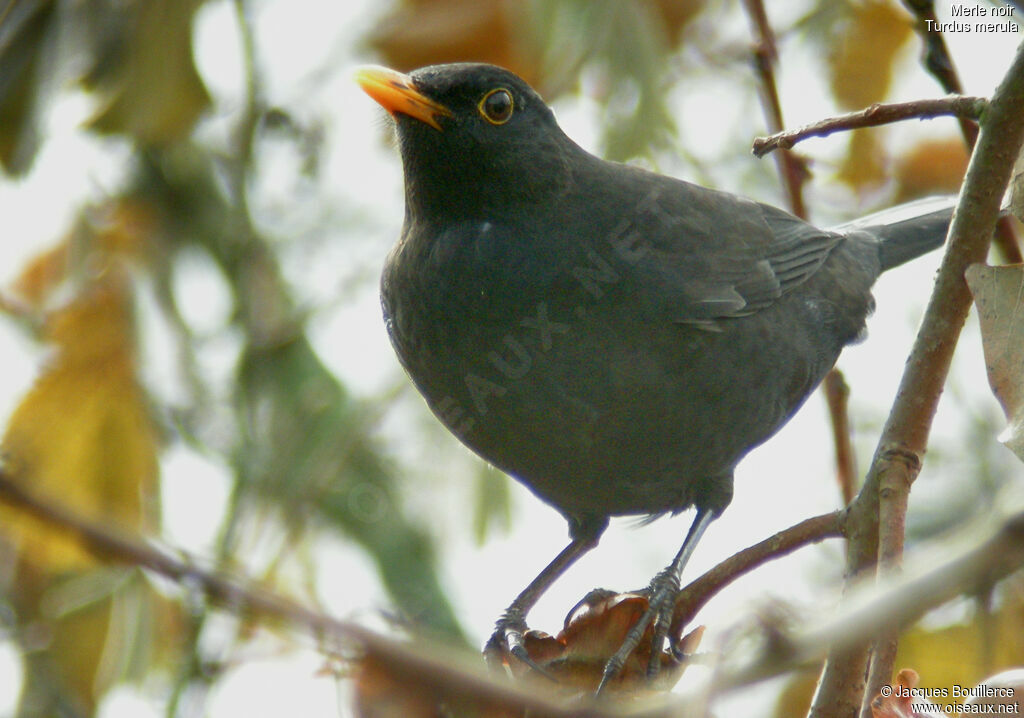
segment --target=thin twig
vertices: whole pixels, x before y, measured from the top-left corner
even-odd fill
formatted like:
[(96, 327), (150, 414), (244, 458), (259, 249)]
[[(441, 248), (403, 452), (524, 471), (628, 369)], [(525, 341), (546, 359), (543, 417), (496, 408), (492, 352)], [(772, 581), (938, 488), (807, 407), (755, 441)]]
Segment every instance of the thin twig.
[(679, 594), (676, 601), (670, 635), (678, 635), (677, 629), (691, 622), (696, 613), (715, 595), (736, 579), (771, 560), (779, 558), (807, 545), (829, 538), (841, 537), (844, 512), (836, 511), (831, 513), (809, 518), (731, 556), (687, 585)]
[(856, 479), (857, 475), (855, 455), (852, 447), (851, 432), (848, 409), (848, 403), (850, 391), (842, 373), (834, 368), (826, 376), (823, 386), (833, 431), (833, 440), (836, 456), (836, 475), (844, 506), (848, 505), (853, 499), (856, 493)]
[(828, 648), (841, 652), (862, 643), (864, 637), (909, 626), (926, 612), (958, 596), (971, 594), (981, 586), (989, 586), (1024, 568), (1024, 513), (1017, 513), (1007, 517), (988, 538), (919, 574), (901, 577), (867, 593), (860, 590), (836, 617), (819, 625), (773, 635), (770, 652), (760, 656), (745, 666), (719, 673), (714, 686), (714, 691), (719, 692), (750, 684), (817, 661)]
[[(774, 74), (773, 65), (777, 60), (777, 54), (773, 31), (769, 22), (762, 0), (744, 0), (744, 5), (752, 26), (752, 30), (757, 38), (754, 54), (762, 89), (762, 104), (766, 114), (769, 131), (780, 133), (784, 128), (781, 106), (778, 96)], [(789, 199), (790, 209), (795, 215), (804, 219), (808, 219), (806, 208), (803, 199), (803, 184), (809, 175), (805, 161), (788, 148), (784, 148), (775, 156), (776, 164)], [(838, 433), (838, 428), (833, 424), (833, 431)]]
[[(255, 134), (261, 113), (260, 80), (258, 76), (255, 38), (246, 0), (233, 0), (233, 10), (240, 40), (240, 58), (242, 62), (243, 96), (242, 110), (233, 129), (230, 157), (224, 163), (225, 175), (229, 182), (234, 220), (241, 230), (237, 239), (242, 244), (254, 243), (255, 233), (249, 207), (247, 189), (252, 167)], [(167, 716), (177, 716), (180, 702), (187, 694), (197, 707), (204, 703), (212, 683), (206, 675), (204, 649), (201, 640), (209, 618), (209, 605), (205, 604), (190, 613), (186, 630), (187, 640), (183, 648), (184, 657), (174, 678), (168, 699)], [(224, 566), (235, 549), (236, 531), (239, 520), (244, 481), (236, 475), (232, 484), (230, 498), (219, 529), (216, 545), (216, 566)], [(202, 381), (191, 363), (186, 360), (185, 365), (193, 389), (201, 387)], [(180, 334), (183, 357), (190, 359), (187, 329), (182, 321), (180, 328), (185, 330)], [(167, 293), (172, 325), (178, 326), (177, 306), (172, 294)], [(237, 633), (229, 638), (225, 636), (221, 645), (227, 645), (239, 638)], [(196, 394), (198, 408), (202, 412), (204, 399), (202, 394)], [(240, 284), (242, 290), (248, 289)]]
[[(963, 87), (951, 55), (948, 50), (943, 33), (930, 29), (939, 23), (935, 13), (933, 0), (903, 0), (903, 4), (916, 16), (915, 30), (921, 38), (923, 45), (922, 62), (929, 73), (933, 75), (945, 92), (952, 94), (963, 94)], [(972, 148), (978, 132), (976, 125), (961, 118), (960, 123), (965, 137)]]
[[(970, 306), (970, 295), (963, 277), (966, 267), (985, 258), (999, 212), (1001, 199), (1011, 175), (1013, 165), (1024, 139), (1024, 49), (1022, 45), (985, 113), (978, 141), (970, 162), (949, 233), (946, 252), (928, 306), (866, 480), (850, 509), (848, 575), (859, 574), (878, 559), (879, 487), (912, 483), (927, 443), (934, 414), (949, 368), (952, 355)], [(830, 654), (811, 713), (815, 718), (855, 716), (862, 706), (836, 701), (830, 690), (842, 695), (850, 684), (863, 686), (867, 656), (866, 643), (853, 646), (855, 655)], [(895, 471), (897, 478), (886, 476)]]
[[(203, 592), (212, 600), (236, 614), (253, 614), (280, 621), (335, 646), (357, 648), (360, 658), (402, 680), (407, 690), (422, 696), (468, 700), (478, 708), (499, 708), (540, 717), (563, 718), (603, 717), (664, 718), (690, 714), (678, 697), (662, 698), (647, 708), (586, 702), (570, 704), (545, 692), (542, 685), (522, 685), (494, 679), (484, 668), (477, 654), (430, 642), (404, 642), (308, 608), (268, 590), (205, 569), (157, 547), (117, 533), (109, 525), (91, 522), (53, 501), (41, 499), (0, 469), (0, 501), (70, 534), (98, 556), (148, 569), (184, 587)], [(828, 645), (846, 647), (887, 626), (906, 626), (925, 612), (959, 595), (975, 592), (978, 586), (991, 585), (1024, 566), (1024, 512), (1009, 516), (988, 539), (920, 575), (901, 580), (846, 608), (842, 614), (826, 622), (781, 635), (772, 643), (774, 650), (737, 669), (717, 674), (708, 690), (718, 693), (785, 672), (819, 657)], [(784, 536), (795, 546), (797, 534), (822, 537), (838, 527), (842, 516), (838, 513), (812, 518), (762, 543), (772, 543)]]
[[(0, 501), (75, 537), (87, 548), (103, 558), (148, 569), (186, 588), (199, 591), (237, 615), (248, 614), (279, 621), (322, 640), (324, 644), (358, 649), (359, 658), (399, 679), (414, 694), (442, 700), (458, 697), (479, 708), (499, 708), (540, 717), (563, 718), (601, 717), (665, 718), (691, 714), (677, 697), (662, 697), (649, 706), (600, 704), (587, 701), (571, 703), (545, 692), (542, 684), (524, 685), (494, 679), (484, 668), (477, 654), (427, 641), (407, 642), (384, 636), (359, 625), (333, 618), (245, 581), (209, 571), (167, 551), (115, 532), (109, 525), (87, 520), (55, 501), (40, 498), (0, 469)], [(842, 614), (824, 623), (778, 635), (772, 644), (774, 650), (737, 669), (716, 674), (708, 690), (718, 693), (779, 674), (818, 658), (828, 646), (848, 647), (885, 627), (905, 627), (925, 612), (959, 595), (976, 592), (979, 586), (990, 586), (1024, 566), (1024, 512), (1008, 516), (990, 537), (939, 565), (930, 565), (926, 573), (905, 577), (857, 602), (850, 602)], [(806, 543), (807, 537), (823, 537), (838, 529), (842, 516), (839, 512), (810, 519), (761, 543), (778, 545), (768, 552), (778, 556), (788, 542), (791, 548)]]
[(454, 649), (439, 643), (421, 644), (404, 642), (379, 634), (357, 624), (339, 620), (306, 607), (266, 589), (256, 588), (252, 583), (209, 571), (158, 548), (117, 533), (107, 525), (91, 522), (53, 501), (36, 496), (0, 469), (0, 502), (14, 506), (37, 519), (71, 534), (87, 548), (102, 558), (145, 568), (165, 577), (184, 587), (201, 591), (212, 601), (239, 615), (252, 614), (280, 621), (333, 645), (359, 647), (361, 656), (386, 666), (408, 683), (444, 688), (453, 695), (465, 695), (505, 708), (531, 711), (531, 715), (559, 717), (623, 715), (613, 708), (568, 706), (534, 686), (527, 687), (493, 679), (486, 671), (477, 654)]
[(985, 98), (971, 96), (952, 95), (942, 98), (926, 99), (897, 103), (876, 103), (863, 110), (821, 120), (796, 129), (777, 133), (767, 137), (755, 138), (752, 151), (759, 158), (776, 149), (787, 149), (810, 137), (824, 137), (836, 132), (883, 125), (910, 119), (926, 119), (945, 116), (979, 118), (988, 104)]
[[(778, 60), (775, 37), (762, 0), (744, 0), (744, 6), (756, 38), (754, 54), (762, 89), (762, 102), (769, 130), (775, 133), (781, 133), (783, 128), (782, 110), (774, 74), (774, 66)], [(826, 377), (823, 388), (830, 411), (839, 469), (837, 475), (846, 505), (852, 497), (854, 484), (852, 454), (850, 448), (849, 423), (845, 413), (845, 398), (834, 393), (839, 385), (845, 385), (838, 369), (833, 368)], [(803, 186), (809, 177), (806, 160), (784, 147), (776, 156), (776, 165), (789, 200), (790, 209), (794, 215), (804, 219), (809, 219), (803, 196)]]
[[(778, 58), (774, 33), (768, 19), (762, 0), (744, 0), (743, 4), (747, 12), (755, 38), (753, 54), (756, 69), (760, 80), (762, 103), (769, 131), (777, 133), (782, 131), (784, 126), (781, 105), (778, 94), (774, 71), (774, 66)], [(804, 219), (808, 217), (803, 195), (803, 186), (809, 176), (805, 160), (794, 153), (787, 151), (776, 156), (777, 167), (786, 192), (790, 209), (794, 215)]]

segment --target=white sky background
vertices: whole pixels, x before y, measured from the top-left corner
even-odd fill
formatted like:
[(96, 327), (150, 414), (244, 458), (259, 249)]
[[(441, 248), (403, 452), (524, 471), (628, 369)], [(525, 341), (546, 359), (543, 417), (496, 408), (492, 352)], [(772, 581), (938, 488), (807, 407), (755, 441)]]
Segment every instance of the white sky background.
[[(356, 43), (384, 10), (371, 0), (272, 0), (256, 5), (256, 45), (267, 96), (301, 120), (322, 120), (326, 128), (323, 190), (297, 207), (291, 204), (288, 159), (267, 154), (270, 170), (254, 191), (257, 218), (273, 227), (277, 214), (322, 210), (334, 202), (341, 213), (358, 212), (369, 217), (369, 235), (317, 248), (315, 262), (287, 268), (311, 300), (330, 300), (362, 262), (376, 273), (399, 230), (402, 215), (401, 166), (396, 150), (382, 141), (382, 111), (350, 81), (350, 67), (377, 59), (360, 53)], [(467, 493), (447, 466), (428, 468), (420, 482), (413, 478), (412, 506), (440, 522), (442, 577), (464, 626), (482, 642), (506, 604), (567, 541), (561, 516), (515, 484), (513, 530), (476, 547), (463, 511)], [(828, 423), (821, 396), (815, 395), (783, 431), (739, 465), (734, 504), (710, 529), (687, 570), (684, 583), (736, 551), (802, 519), (838, 507)], [(85, 200), (98, 200), (117, 189), (125, 145), (92, 137), (77, 128), (92, 110), (87, 97), (76, 95), (58, 101), (47, 120), (48, 138), (30, 176), (19, 182), (0, 182), (0, 212), (5, 230), (0, 247), (0, 282), (7, 285), (31, 256), (58, 241)], [(878, 307), (867, 342), (847, 350), (838, 362), (852, 388), (853, 409), (884, 413), (890, 403), (940, 256), (936, 252), (882, 277), (875, 290)], [(630, 520), (614, 522), (600, 545), (556, 585), (531, 615), (530, 624), (555, 633), (568, 609), (591, 587), (640, 588), (667, 563), (678, 548), (691, 516), (687, 514), (637, 529)], [(771, 159), (755, 160), (745, 145), (726, 147), (737, 137), (764, 133), (753, 80), (719, 76), (710, 68), (704, 78), (676, 91), (686, 95), (679, 119), (681, 133), (702, 142), (683, 142), (710, 162), (733, 151), (736, 160), (711, 172), (721, 189), (741, 190), (734, 177), (774, 169)], [(209, 715), (338, 715), (338, 690), (331, 680), (314, 676), (321, 661), (314, 655), (246, 663), (216, 689)], [(317, 351), (354, 392), (370, 396), (393, 383), (401, 373), (381, 324), (375, 281), (367, 281), (353, 303), (317, 316), (310, 330)], [(723, 592), (698, 618), (711, 627), (704, 648), (713, 647), (721, 628), (772, 596), (822, 609), (829, 603), (820, 586), (838, 587), (840, 544), (832, 543), (774, 564)], [(204, 552), (213, 536), (228, 484), (223, 470), (181, 449), (172, 449), (164, 461), (166, 540), (189, 551)], [(231, 109), (240, 99), (241, 62), (231, 6), (222, 0), (204, 6), (196, 28), (197, 65), (216, 100)], [(325, 602), (338, 616), (369, 620), (385, 599), (370, 565), (340, 539), (329, 539), (320, 548)], [(812, 81), (821, 59), (790, 43), (783, 46), (778, 80), (788, 127), (831, 114), (827, 88)], [(947, 35), (968, 94), (990, 95), (1020, 40), (1019, 35)], [(41, 352), (5, 321), (0, 323), (0, 420), (6, 418), (35, 375)], [(845, 141), (841, 138), (806, 142), (800, 149), (815, 158), (817, 178), (806, 187), (812, 215), (827, 223), (826, 209), (845, 198), (826, 178)], [(195, 323), (216, 327), (229, 301), (215, 279), (198, 270), (182, 282), (186, 316)], [(986, 410), (999, 411), (989, 397), (975, 322), (966, 329), (953, 371)], [(596, 150), (597, 118), (592, 102), (567, 97), (554, 106), (564, 130), (585, 147)], [(892, 101), (941, 95), (933, 79), (916, 67), (917, 39), (907, 49), (908, 71), (897, 71)], [(407, 472), (418, 473), (434, 439), (414, 436), (422, 414), (409, 412), (388, 422), (383, 432), (406, 432)], [(148, 383), (174, 386), (160, 330), (146, 330)], [(129, 690), (119, 690), (104, 708), (104, 717), (162, 715), (162, 709)], [(10, 713), (17, 670), (10, 647), (0, 643), (0, 717)], [(888, 132), (891, 143), (949, 131), (951, 120), (906, 124)], [(957, 437), (963, 420), (944, 401), (935, 425), (935, 444)], [(768, 712), (773, 686), (749, 692), (742, 703), (744, 716)], [(746, 20), (738, 11), (721, 31), (725, 43), (748, 43)], [(228, 376), (234, 356), (228, 348), (205, 360), (213, 372)], [(688, 164), (665, 162), (661, 170), (693, 180)], [(769, 12), (797, 13), (804, 3), (769, 3)], [(223, 133), (223, 120), (213, 119), (201, 131)], [(928, 491), (927, 463), (914, 499)], [(326, 77), (310, 75), (327, 65), (338, 69)], [(949, 16), (949, 1), (938, 3), (943, 20)], [(780, 195), (756, 198), (781, 204)]]

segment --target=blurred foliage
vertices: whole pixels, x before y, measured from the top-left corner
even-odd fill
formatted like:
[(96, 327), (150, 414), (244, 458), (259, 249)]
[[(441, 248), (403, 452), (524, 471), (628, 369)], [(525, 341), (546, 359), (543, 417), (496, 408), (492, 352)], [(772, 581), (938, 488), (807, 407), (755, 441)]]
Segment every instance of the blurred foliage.
[(530, 56), (529, 48), (524, 45), (528, 38), (516, 30), (529, 20), (529, 7), (520, 0), (499, 0), (483, 3), (472, 0), (406, 0), (395, 4), (394, 9), (374, 30), (367, 43), (392, 67), (405, 72), (429, 64), (470, 61), (491, 63), (515, 69), (527, 81), (539, 87), (542, 79), (540, 69)]
[[(1019, 578), (1005, 582), (993, 599), (985, 595), (971, 602), (973, 610), (965, 620), (938, 628), (915, 626), (903, 633), (895, 663), (897, 669), (911, 668), (921, 675), (921, 688), (949, 688), (954, 685), (971, 687), (1004, 666), (1024, 666), (1024, 582)], [(773, 715), (777, 718), (804, 715), (811, 703), (818, 676), (818, 669), (810, 669), (789, 679), (776, 703)]]
[(375, 31), (369, 42), (388, 64), (404, 72), (428, 64), (458, 61), (488, 62), (510, 68), (539, 90), (548, 102), (577, 89), (583, 67), (596, 66), (601, 72), (597, 98), (606, 113), (602, 120), (604, 154), (612, 159), (626, 160), (672, 146), (676, 126), (666, 98), (671, 56), (683, 41), (685, 29), (706, 5), (706, 0), (643, 0), (623, 3), (618, 0), (502, 1), (482, 4), (471, 0), (403, 0)]
[(187, 137), (200, 114), (209, 105), (209, 97), (193, 63), (191, 26), (194, 13), (202, 0), (149, 1), (114, 5), (108, 8), (111, 17), (100, 18), (96, 26), (98, 39), (95, 64), (83, 77), (83, 85), (102, 98), (99, 110), (88, 125), (97, 132), (129, 135), (144, 144), (162, 144)]
[(474, 495), (473, 534), (478, 544), (483, 544), (491, 531), (495, 529), (502, 531), (509, 527), (511, 520), (511, 510), (507, 477), (498, 470), (482, 463), (476, 477), (476, 485)]
[[(102, 523), (113, 521), (143, 535), (154, 531), (156, 518), (158, 428), (151, 417), (146, 398), (134, 375), (137, 361), (131, 284), (126, 264), (141, 245), (147, 222), (132, 215), (132, 207), (118, 207), (108, 216), (82, 222), (68, 239), (27, 266), (14, 288), (28, 303), (22, 310), (39, 328), (39, 340), (52, 346), (54, 355), (10, 419), (3, 441), (5, 465), (40, 494), (56, 498), (81, 515)], [(55, 574), (92, 567), (96, 560), (73, 541), (24, 516), (3, 514), (9, 536), (19, 548), (22, 559)]]
[(602, 109), (603, 154), (610, 159), (623, 161), (671, 148), (677, 135), (674, 114), (667, 100), (669, 85), (667, 73), (674, 41), (681, 42), (684, 28), (705, 3), (695, 0), (674, 3), (678, 6), (673, 12), (666, 3), (648, 2), (630, 4), (607, 0), (567, 0), (539, 4), (533, 21), (536, 35), (544, 51), (541, 55), (547, 81), (555, 88), (575, 88), (584, 68), (593, 65), (599, 72), (595, 98)]
[[(242, 41), (241, 103), (211, 96), (193, 61), (193, 31), (201, 0), (12, 0), (0, 6), (0, 166), (9, 178), (27, 176), (45, 139), (46, 111), (56, 97), (84, 91), (95, 108), (83, 130), (130, 145), (124, 184), (82, 208), (64, 236), (24, 267), (14, 285), (0, 295), (0, 309), (47, 353), (3, 434), (4, 469), (87, 519), (130, 533), (159, 538), (159, 505), (161, 456), (168, 446), (185, 445), (230, 467), (232, 492), (210, 562), (219, 570), (256, 570), (265, 584), (316, 601), (314, 571), (297, 558), (323, 533), (338, 532), (374, 564), (402, 625), (464, 642), (463, 632), (437, 577), (437, 526), (463, 520), (479, 542), (509, 524), (509, 485), (505, 476), (480, 464), (465, 507), (438, 518), (409, 510), (402, 473), (429, 473), (429, 467), (403, 467), (378, 432), (384, 400), (365, 398), (330, 371), (314, 348), (307, 326), (319, 307), (302, 307), (281, 266), (294, 236), (256, 223), (249, 192), (264, 169), (254, 157), (262, 142), (293, 144), (303, 182), (324, 183), (320, 159), (326, 138), (321, 119), (298, 118), (261, 84), (259, 51), (245, 0), (233, 1)], [(624, 160), (690, 153), (703, 139), (678, 137), (683, 87), (700, 63), (714, 63), (725, 78), (749, 75), (750, 48), (724, 31), (740, 8), (716, 0), (396, 0), (363, 45), (399, 70), (455, 60), (495, 62), (525, 76), (550, 100), (585, 93), (597, 109), (603, 153)], [(211, 611), (201, 598), (158, 588), (138, 570), (110, 568), (48, 527), (6, 510), (0, 513), (0, 612), (22, 651), (26, 675), (18, 717), (92, 715), (107, 690), (121, 682), (170, 675), (169, 716), (187, 696), (197, 702), (251, 637), (250, 626), (239, 622), (213, 651), (206, 639)], [(818, 0), (788, 26), (776, 28), (780, 39), (813, 47), (821, 66), (779, 71), (821, 73), (838, 109), (855, 109), (887, 98), (912, 36), (910, 18), (893, 0)], [(966, 156), (959, 141), (937, 140), (894, 151), (887, 146), (883, 129), (854, 133), (836, 176), (856, 193), (877, 193), (880, 186), (897, 198), (957, 190)], [(214, 268), (233, 305), (215, 338), (237, 342), (237, 359), (226, 386), (215, 385), (196, 358), (210, 337), (196, 335), (183, 317), (174, 277), (196, 256)], [(173, 402), (143, 382), (141, 304), (155, 296), (157, 319), (171, 329), (187, 391)], [(356, 340), (338, 337), (338, 351), (360, 351)], [(740, 137), (733, 154), (744, 155), (749, 137)], [(269, 536), (281, 538), (269, 552), (259, 540)], [(321, 81), (338, 69), (312, 68)], [(366, 227), (345, 227), (345, 239)]]
[(949, 193), (958, 189), (967, 167), (969, 154), (961, 138), (951, 138), (950, 139), (924, 140), (915, 144), (897, 156), (891, 173), (898, 189), (894, 198), (894, 202), (901, 202), (931, 195)]
[(850, 133), (848, 150), (837, 171), (837, 178), (842, 182), (853, 187), (868, 188), (876, 188), (887, 179), (887, 169), (884, 149), (877, 133), (863, 129), (857, 129)]
[(47, 57), (53, 46), (52, 29), (56, 3), (47, 0), (31, 2), (7, 3), (0, 26), (0, 66), (6, 70), (0, 74), (0, 162), (6, 171), (16, 173), (27, 171), (39, 147), (40, 139), (36, 125), (47, 71)]
[[(29, 264), (14, 284), (20, 316), (54, 352), (36, 382), (11, 417), (3, 438), (4, 466), (38, 493), (99, 524), (112, 524), (146, 536), (156, 531), (160, 432), (135, 373), (137, 359), (130, 266), (143, 245), (149, 218), (126, 202), (99, 213), (87, 213), (61, 243)], [(179, 612), (181, 607), (160, 597), (136, 570), (113, 570), (97, 566), (97, 558), (67, 536), (23, 514), (3, 508), (0, 513), (5, 538), (17, 554), (17, 583), (9, 595), (23, 625), (52, 630), (49, 641), (30, 649), (31, 637), (24, 643), (29, 668), (23, 694), (23, 715), (90, 714), (103, 693), (135, 668), (154, 663), (135, 660), (148, 652), (171, 649), (174, 633), (164, 633), (147, 620), (159, 611)]]
[(171, 670), (180, 659), (183, 646), (185, 618), (181, 601), (164, 596), (138, 569), (100, 567), (90, 571), (67, 572), (59, 576), (40, 573), (38, 564), (26, 563), (20, 568), (18, 590), (10, 592), (11, 604), (20, 621), (19, 639), (25, 660), (25, 676), (19, 716), (91, 716), (106, 692), (126, 679), (141, 682), (154, 670)]
[(831, 34), (828, 44), (829, 87), (839, 107), (844, 110), (861, 109), (886, 98), (890, 89), (896, 56), (914, 34), (910, 15), (900, 7), (887, 0), (863, 0), (859, 2), (841, 2), (842, 15)]
[(40, 114), (49, 98), (69, 79), (95, 94), (99, 108), (89, 124), (97, 132), (127, 135), (144, 144), (166, 143), (187, 137), (210, 99), (192, 59), (192, 20), (202, 0), (150, 0), (146, 2), (112, 2), (69, 3), (56, 0), (13, 0), (5, 4), (0, 21), (0, 121), (0, 165), (13, 175), (28, 171), (40, 142)]
[(1021, 358), (1024, 354), (1024, 335), (1021, 324), (1017, 319), (1024, 276), (1021, 265), (990, 267), (978, 264), (970, 267), (965, 276), (978, 312), (989, 384), (1002, 407), (1008, 423), (1006, 430), (1000, 434), (1000, 441), (1020, 459), (1024, 461), (1024, 375), (1020, 372)]

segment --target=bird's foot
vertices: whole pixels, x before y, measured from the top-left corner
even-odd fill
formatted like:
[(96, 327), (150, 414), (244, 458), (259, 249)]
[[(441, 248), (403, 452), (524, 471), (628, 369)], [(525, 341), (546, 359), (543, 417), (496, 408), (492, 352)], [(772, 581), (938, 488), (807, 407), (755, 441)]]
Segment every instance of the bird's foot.
[(504, 673), (508, 656), (532, 670), (546, 677), (553, 679), (550, 673), (536, 663), (531, 657), (526, 649), (524, 642), (524, 636), (529, 630), (522, 611), (511, 605), (498, 620), (494, 631), (485, 646), (484, 653), (485, 659), (489, 667), (493, 670)]
[[(676, 597), (680, 587), (679, 578), (674, 568), (670, 566), (658, 573), (647, 588), (642, 591), (648, 598), (648, 606), (637, 622), (629, 630), (615, 654), (606, 663), (596, 692), (599, 696), (610, 682), (617, 678), (647, 632), (649, 627), (653, 627), (652, 643), (646, 673), (648, 680), (656, 678), (661, 667), (661, 658), (672, 621)], [(677, 660), (681, 658), (678, 654), (677, 647), (673, 644), (672, 651)]]

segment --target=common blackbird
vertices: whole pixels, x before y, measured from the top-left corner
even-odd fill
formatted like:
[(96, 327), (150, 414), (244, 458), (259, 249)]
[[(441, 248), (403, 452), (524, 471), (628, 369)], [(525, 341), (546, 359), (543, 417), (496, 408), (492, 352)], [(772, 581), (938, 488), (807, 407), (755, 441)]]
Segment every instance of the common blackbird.
[(663, 644), (683, 567), (706, 527), (731, 502), (734, 469), (745, 454), (777, 432), (825, 376), (844, 347), (859, 337), (874, 303), (869, 290), (880, 273), (941, 245), (951, 216), (949, 204), (831, 230), (818, 229), (779, 208), (592, 156), (565, 135), (538, 94), (510, 71), (482, 63), (430, 66), (406, 75), (375, 66), (360, 70), (356, 79), (395, 119), (405, 178), (405, 225), (382, 273), (381, 292), (387, 331), (401, 362), (433, 412), (467, 447), (523, 483), (568, 520), (571, 541), (504, 613), (487, 647), (526, 657), (520, 641), (526, 614), (545, 590), (578, 558), (596, 545), (611, 516), (673, 514), (695, 506), (697, 516), (673, 562), (651, 582), (649, 612), (605, 670), (605, 681), (613, 677), (653, 619), (658, 652)]

